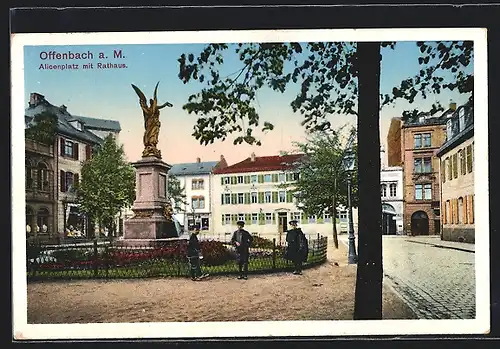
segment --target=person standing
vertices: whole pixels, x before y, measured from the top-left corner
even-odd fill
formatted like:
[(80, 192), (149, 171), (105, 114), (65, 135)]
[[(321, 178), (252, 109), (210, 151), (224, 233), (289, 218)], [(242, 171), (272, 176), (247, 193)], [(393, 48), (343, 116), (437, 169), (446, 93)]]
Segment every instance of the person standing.
[(287, 247), (286, 251), (285, 258), (293, 262), (294, 264), (294, 269), (293, 274), (298, 275), (302, 275), (302, 263), (307, 260), (308, 252), (308, 244), (307, 239), (300, 227), (299, 229), (297, 220), (293, 220), (289, 222), (292, 228), (287, 231), (286, 239), (287, 243)]
[(193, 281), (197, 281), (202, 275), (200, 263), (201, 245), (198, 238), (199, 230), (197, 227), (190, 236), (188, 243), (187, 252), (188, 257), (190, 266), (190, 276)]
[(236, 251), (239, 270), (239, 274), (238, 279), (242, 279), (247, 280), (248, 278), (249, 249), (253, 241), (253, 237), (251, 235), (248, 231), (244, 229), (244, 221), (238, 221), (237, 223), (238, 229), (234, 232), (231, 240), (231, 244), (235, 247)]

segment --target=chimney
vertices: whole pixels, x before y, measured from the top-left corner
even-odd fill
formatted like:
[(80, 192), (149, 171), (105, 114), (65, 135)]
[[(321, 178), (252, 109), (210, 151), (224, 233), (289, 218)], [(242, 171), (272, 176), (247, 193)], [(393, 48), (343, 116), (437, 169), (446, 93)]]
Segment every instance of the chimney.
[(253, 151), (251, 154), (251, 161), (254, 162), (255, 162), (255, 154)]
[(197, 157), (196, 160), (197, 163), (200, 163), (201, 161), (200, 157)]
[(449, 105), (449, 109), (453, 111), (455, 111), (457, 106), (456, 103), (451, 101)]
[(30, 97), (29, 107), (35, 107), (45, 100), (45, 98), (43, 95), (36, 93), (32, 93), (31, 92)]

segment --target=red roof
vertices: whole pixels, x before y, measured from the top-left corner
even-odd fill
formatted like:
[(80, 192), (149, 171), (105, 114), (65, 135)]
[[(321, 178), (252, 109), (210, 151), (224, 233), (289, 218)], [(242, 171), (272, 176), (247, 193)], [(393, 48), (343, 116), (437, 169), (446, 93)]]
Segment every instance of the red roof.
[(282, 170), (293, 168), (293, 163), (301, 159), (305, 154), (290, 154), (292, 155), (271, 156), (255, 157), (253, 162), (250, 156), (242, 161), (233, 165), (218, 169), (214, 170), (213, 173), (216, 174), (242, 173), (251, 172), (258, 172)]

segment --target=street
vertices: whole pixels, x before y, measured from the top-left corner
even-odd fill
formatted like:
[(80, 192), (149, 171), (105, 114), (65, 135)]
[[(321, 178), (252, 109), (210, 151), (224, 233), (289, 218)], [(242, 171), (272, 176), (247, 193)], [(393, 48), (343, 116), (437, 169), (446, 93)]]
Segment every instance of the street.
[[(475, 319), (475, 255), (473, 245), (456, 243), (454, 247), (462, 244), (463, 250), (448, 248), (453, 244), (440, 243), (439, 237), (427, 237), (383, 236), (383, 253), (384, 281), (393, 287), (396, 292), (402, 297), (421, 319)], [(347, 244), (347, 235), (342, 235), (340, 240)]]

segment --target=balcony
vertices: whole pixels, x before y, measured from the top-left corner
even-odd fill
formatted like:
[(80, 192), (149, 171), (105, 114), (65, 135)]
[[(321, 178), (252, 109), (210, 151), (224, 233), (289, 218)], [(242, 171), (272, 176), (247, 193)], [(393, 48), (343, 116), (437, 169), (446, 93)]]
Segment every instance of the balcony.
[(33, 140), (27, 139), (25, 139), (25, 151), (27, 152), (31, 152), (51, 157), (54, 157), (54, 149), (53, 145), (47, 145)]

